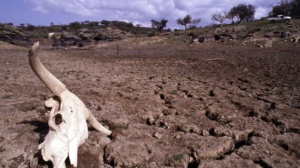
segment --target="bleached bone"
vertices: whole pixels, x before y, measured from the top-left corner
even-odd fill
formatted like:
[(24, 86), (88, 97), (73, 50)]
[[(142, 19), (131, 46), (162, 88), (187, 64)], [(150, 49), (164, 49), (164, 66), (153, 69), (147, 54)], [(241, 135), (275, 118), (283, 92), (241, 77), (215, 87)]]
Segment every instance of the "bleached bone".
[(83, 144), (88, 137), (88, 129), (87, 122), (93, 127), (97, 130), (107, 135), (111, 135), (111, 131), (102, 126), (95, 118), (92, 113), (88, 110), (82, 101), (74, 94), (67, 89), (66, 89), (65, 85), (61, 82), (46, 69), (41, 63), (38, 56), (39, 48), (39, 42), (34, 44), (29, 52), (29, 62), (32, 69), (35, 73), (40, 79), (50, 90), (54, 95), (54, 96), (45, 102), (45, 106), (50, 115), (48, 122), (49, 128), (49, 132), (45, 138), (44, 142), (39, 145), (44, 161), (49, 161), (50, 160), (53, 164), (54, 168), (65, 168), (65, 160), (69, 155), (70, 163), (75, 167), (77, 167), (77, 159), (78, 149), (79, 145)]

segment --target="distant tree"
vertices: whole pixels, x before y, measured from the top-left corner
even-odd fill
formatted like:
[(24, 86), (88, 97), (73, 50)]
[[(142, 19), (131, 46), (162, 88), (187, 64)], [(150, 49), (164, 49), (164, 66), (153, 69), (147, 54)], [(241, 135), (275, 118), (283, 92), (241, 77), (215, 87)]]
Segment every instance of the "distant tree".
[(45, 28), (45, 26), (39, 25), (38, 26), (37, 25), (38, 29), (44, 30)]
[(281, 7), (280, 5), (274, 5), (276, 6), (272, 6), (272, 10), (270, 11), (268, 15), (270, 16), (268, 17), (274, 17), (278, 15), (282, 15), (284, 12)]
[(54, 26), (54, 22), (52, 22), (51, 21), (50, 26)]
[(186, 15), (183, 19), (179, 18), (177, 20), (177, 24), (184, 26), (185, 26), (185, 31), (186, 29), (187, 24), (190, 24), (192, 21), (192, 17), (190, 15)]
[(85, 22), (81, 22), (82, 25), (86, 25), (90, 23), (90, 21), (88, 20), (83, 21)]
[(227, 13), (225, 10), (224, 12), (220, 12), (215, 14), (213, 14), (211, 19), (214, 21), (215, 21), (219, 22), (221, 27), (222, 27), (223, 23), (227, 18)]
[(111, 24), (111, 22), (106, 20), (102, 20), (100, 23), (105, 26), (109, 26), (107, 25)]
[(256, 8), (252, 5), (240, 4), (238, 6), (234, 7), (229, 11), (231, 17), (232, 16), (237, 18), (237, 22), (240, 23), (243, 21), (247, 21), (247, 22), (253, 19), (254, 19), (255, 9)]
[(168, 32), (172, 32), (173, 31), (169, 28), (165, 30)]
[(5, 23), (8, 25), (13, 26), (13, 23)]
[(291, 3), (292, 7), (291, 12), (291, 16), (295, 17), (300, 18), (300, 0), (296, 0), (292, 1), (292, 5)]
[(89, 26), (87, 27), (94, 28), (95, 28), (99, 26), (99, 22), (95, 21), (92, 21), (87, 24)]
[(272, 9), (269, 13), (270, 18), (271, 17), (274, 17), (278, 15), (285, 15), (283, 16), (289, 15), (293, 17), (299, 17), (300, 15), (300, 0), (282, 0), (276, 5), (272, 6), (271, 5)]
[(281, 0), (281, 2), (279, 2), (279, 4), (283, 13), (281, 14), (283, 15), (281, 23), (283, 23), (284, 18), (285, 16), (290, 14), (292, 9), (292, 2), (294, 1), (290, 0)]
[(24, 23), (21, 23), (20, 26), (22, 29), (26, 26), (25, 25)]
[(64, 31), (66, 31), (68, 28), (68, 26), (66, 25), (60, 24), (61, 29)]
[(296, 0), (282, 0), (278, 3), (279, 4), (272, 7), (272, 11), (269, 14), (270, 16), (283, 15), (281, 22), (282, 25), (285, 16), (292, 14), (292, 10), (296, 8), (294, 7), (298, 5), (294, 5), (298, 3), (297, 2)]
[(73, 22), (69, 23), (69, 27), (74, 30), (76, 30), (80, 28), (81, 24), (77, 21), (78, 22)]
[(152, 28), (156, 28), (160, 33), (167, 25), (168, 20), (162, 19), (161, 21), (151, 20)]
[(136, 27), (141, 27), (143, 25), (141, 24), (136, 24)]
[(33, 31), (37, 28), (35, 26), (28, 23), (27, 24), (27, 30), (29, 31)]
[(228, 12), (226, 16), (226, 18), (231, 20), (231, 24), (234, 24), (234, 16), (235, 18), (234, 13), (230, 12)]
[(197, 25), (201, 22), (201, 18), (197, 18), (199, 19), (193, 19), (190, 24), (192, 24), (188, 27), (191, 29), (193, 29), (197, 28)]
[(254, 19), (255, 11), (255, 7), (253, 5), (249, 5), (248, 4), (247, 9), (248, 14), (246, 15), (244, 20), (247, 22), (248, 22)]

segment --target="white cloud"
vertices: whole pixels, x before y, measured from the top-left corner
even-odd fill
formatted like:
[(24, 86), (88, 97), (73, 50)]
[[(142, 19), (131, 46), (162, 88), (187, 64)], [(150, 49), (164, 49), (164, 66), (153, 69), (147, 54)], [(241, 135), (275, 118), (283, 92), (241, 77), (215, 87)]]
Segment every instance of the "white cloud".
[(262, 18), (263, 17), (267, 16), (271, 9), (272, 8), (264, 8), (260, 7), (256, 9), (255, 18), (258, 19)]
[(45, 14), (49, 12), (46, 10), (41, 6), (38, 6), (33, 10), (41, 12)]
[[(228, 11), (234, 6), (246, 2), (243, 0), (201, 0), (203, 1), (195, 0), (125, 0), (24, 0), (34, 4), (35, 6), (34, 10), (44, 13), (58, 12), (71, 14), (75, 16), (79, 16), (94, 17), (96, 21), (99, 18), (107, 20), (128, 20), (131, 22), (138, 23), (144, 25), (149, 25), (151, 19), (159, 20), (163, 18), (169, 20), (168, 27), (176, 27), (176, 18), (181, 18), (188, 14), (189, 14), (194, 18), (202, 18), (200, 25), (206, 25), (212, 23), (211, 18), (212, 14), (217, 12)], [(253, 4), (256, 8), (255, 18), (258, 19), (267, 15), (270, 9), (269, 5), (278, 3), (281, 0), (248, 0), (246, 4)]]

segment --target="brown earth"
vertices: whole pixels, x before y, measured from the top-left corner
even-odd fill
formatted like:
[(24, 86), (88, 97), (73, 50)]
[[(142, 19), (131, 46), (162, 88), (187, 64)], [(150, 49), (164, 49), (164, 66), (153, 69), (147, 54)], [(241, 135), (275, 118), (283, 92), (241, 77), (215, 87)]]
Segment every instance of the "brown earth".
[[(300, 50), (299, 45), (271, 48), (234, 47), (220, 44), (185, 46), (167, 44), (158, 41), (154, 43), (141, 43), (137, 41), (133, 44), (115, 43), (103, 44), (93, 48), (60, 50), (50, 50), (45, 46), (40, 55), (42, 63), (87, 105), (100, 122), (114, 131), (112, 137), (106, 137), (90, 128), (89, 138), (79, 149), (79, 168), (99, 167), (103, 168), (120, 167), (129, 168), (133, 167), (146, 168), (170, 168), (181, 167), (185, 168), (250, 167), (278, 168), (287, 167), (299, 167), (300, 163)], [(27, 57), (28, 49), (14, 46), (0, 41), (0, 167), (34, 167), (43, 168), (52, 167), (51, 163), (43, 161), (37, 147), (43, 140), (48, 131), (47, 118), (43, 105), (44, 101), (52, 96), (50, 92), (35, 75), (30, 68)]]

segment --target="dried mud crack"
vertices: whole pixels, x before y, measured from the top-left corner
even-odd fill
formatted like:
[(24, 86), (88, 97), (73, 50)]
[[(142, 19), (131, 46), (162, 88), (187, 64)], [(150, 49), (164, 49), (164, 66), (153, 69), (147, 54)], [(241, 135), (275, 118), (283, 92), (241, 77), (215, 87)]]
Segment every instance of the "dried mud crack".
[[(272, 49), (265, 48), (255, 49), (248, 47), (233, 47), (216, 44), (211, 45), (187, 46), (172, 45), (166, 46), (158, 44), (129, 46), (125, 43), (120, 43), (118, 56), (114, 45), (108, 45), (105, 49), (74, 50), (42, 50), (40, 57), (45, 66), (82, 100), (100, 122), (114, 131), (111, 137), (107, 137), (89, 128), (89, 139), (79, 148), (78, 159), (78, 167), (125, 168), (139, 167), (152, 168), (212, 168), (251, 167), (264, 168), (299, 167), (300, 152), (300, 83), (299, 72), (300, 66), (299, 47), (280, 47)], [(27, 58), (27, 49), (13, 46), (0, 42), (0, 49), (0, 147), (0, 167), (52, 167), (51, 163), (43, 161), (37, 147), (43, 140), (48, 131), (47, 120), (43, 102), (52, 96), (30, 69)]]

